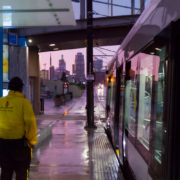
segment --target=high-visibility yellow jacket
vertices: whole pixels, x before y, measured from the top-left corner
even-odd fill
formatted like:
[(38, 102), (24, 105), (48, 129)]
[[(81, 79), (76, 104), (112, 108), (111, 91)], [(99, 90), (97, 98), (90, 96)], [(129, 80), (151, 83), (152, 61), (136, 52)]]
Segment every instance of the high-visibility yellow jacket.
[(25, 135), (30, 145), (35, 145), (37, 142), (37, 128), (35, 116), (30, 102), (28, 101), (22, 93), (15, 91), (9, 91), (8, 96), (0, 98), (0, 138), (5, 139), (21, 139)]

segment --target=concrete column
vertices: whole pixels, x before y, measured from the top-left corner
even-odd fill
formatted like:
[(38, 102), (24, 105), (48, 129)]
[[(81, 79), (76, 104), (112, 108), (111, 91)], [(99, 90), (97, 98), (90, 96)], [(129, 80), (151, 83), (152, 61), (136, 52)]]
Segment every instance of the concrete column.
[(80, 0), (80, 19), (85, 19), (85, 0)]
[(24, 89), (23, 92), (25, 95), (27, 99), (28, 97), (28, 89), (29, 85), (28, 72), (28, 49), (27, 47), (23, 47), (11, 46), (9, 48), (9, 77), (10, 79), (16, 76), (20, 77), (23, 81), (24, 85)]
[(39, 54), (39, 49), (37, 48), (29, 48), (29, 58), (28, 69), (29, 75), (28, 73), (28, 78), (33, 78), (34, 80), (34, 90), (33, 95), (34, 93), (33, 101), (34, 111), (35, 115), (38, 115), (40, 111), (40, 64), (39, 57), (38, 52)]

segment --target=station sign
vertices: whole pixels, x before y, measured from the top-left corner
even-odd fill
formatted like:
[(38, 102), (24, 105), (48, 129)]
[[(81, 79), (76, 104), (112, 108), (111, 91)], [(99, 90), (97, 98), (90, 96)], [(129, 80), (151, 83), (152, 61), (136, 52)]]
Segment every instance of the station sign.
[(94, 81), (94, 74), (87, 74), (86, 80), (89, 81)]

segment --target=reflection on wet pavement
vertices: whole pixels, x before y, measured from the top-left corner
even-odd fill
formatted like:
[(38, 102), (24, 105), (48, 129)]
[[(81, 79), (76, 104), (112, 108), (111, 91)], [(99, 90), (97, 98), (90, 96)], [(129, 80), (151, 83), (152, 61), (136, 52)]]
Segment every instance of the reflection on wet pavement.
[[(36, 149), (35, 148), (31, 164), (30, 175), (30, 180), (41, 180), (39, 179), (48, 180), (71, 180), (105, 180), (103, 179), (123, 180), (121, 170), (119, 173), (119, 165), (117, 159), (109, 141), (105, 134), (101, 118), (105, 118), (105, 112), (103, 106), (104, 101), (105, 97), (105, 89), (101, 95), (95, 92), (94, 97), (95, 103), (95, 121), (98, 128), (95, 130), (84, 130), (85, 125), (86, 121), (86, 91), (80, 99), (76, 99), (71, 102), (68, 102), (67, 106), (59, 107), (58, 108), (53, 106), (53, 101), (49, 100), (45, 101), (45, 115), (37, 116), (37, 123), (43, 123), (43, 121), (51, 121), (53, 125), (53, 131), (52, 137), (48, 139)], [(66, 110), (68, 112), (65, 116), (63, 115)]]
[[(38, 121), (42, 122), (45, 121), (52, 121), (54, 126), (53, 127), (53, 135), (34, 151), (34, 154), (32, 160), (30, 172), (30, 180), (49, 179), (70, 180), (68, 179), (79, 180), (90, 180), (89, 171), (89, 152), (87, 131), (83, 130), (86, 122), (86, 109), (85, 111), (86, 98), (85, 94), (79, 99), (75, 99), (72, 101), (68, 102), (66, 106), (54, 107), (53, 101), (50, 99), (45, 100), (45, 114), (37, 117)], [(77, 110), (81, 114), (77, 115)], [(66, 112), (66, 116), (64, 116), (64, 112)]]
[(53, 129), (53, 136), (45, 142), (38, 148), (35, 151), (32, 160), (30, 174), (30, 180), (45, 179), (77, 179), (84, 180), (89, 179), (89, 164), (88, 139), (86, 131), (84, 129), (85, 121), (59, 121)]

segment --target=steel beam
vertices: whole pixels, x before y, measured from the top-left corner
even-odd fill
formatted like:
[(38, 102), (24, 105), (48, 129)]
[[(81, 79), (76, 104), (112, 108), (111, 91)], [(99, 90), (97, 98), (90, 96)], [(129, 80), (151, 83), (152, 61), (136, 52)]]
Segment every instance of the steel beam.
[(27, 13), (42, 12), (69, 12), (70, 10), (66, 8), (62, 9), (27, 9), (23, 10), (19, 9), (5, 10), (0, 10), (0, 13)]

